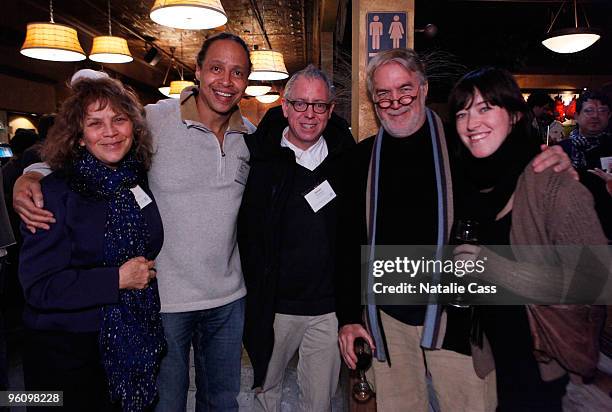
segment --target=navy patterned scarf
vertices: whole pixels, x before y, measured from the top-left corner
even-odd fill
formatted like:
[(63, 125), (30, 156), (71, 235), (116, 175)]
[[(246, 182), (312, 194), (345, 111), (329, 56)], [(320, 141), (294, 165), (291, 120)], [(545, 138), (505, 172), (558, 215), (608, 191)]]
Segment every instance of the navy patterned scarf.
[[(156, 396), (156, 377), (165, 344), (161, 322), (159, 297), (156, 279), (143, 290), (119, 290), (119, 303), (104, 306), (99, 344), (102, 362), (106, 372), (112, 401), (121, 400), (123, 411), (142, 411), (152, 404)], [(146, 222), (133, 194), (129, 189), (145, 181), (145, 172), (132, 151), (122, 160), (116, 170), (107, 168), (84, 148), (72, 167), (71, 188), (82, 195), (105, 200), (107, 204), (107, 214), (104, 239), (104, 265), (110, 267), (119, 266), (134, 257), (146, 255), (149, 238)]]
[(580, 133), (579, 128), (574, 128), (570, 133), (569, 138), (571, 145), (571, 150), (570, 157), (573, 167), (577, 169), (583, 169), (587, 168), (587, 164), (586, 153), (599, 147), (603, 139), (608, 138), (608, 132), (604, 131), (595, 136), (589, 137), (584, 136)]

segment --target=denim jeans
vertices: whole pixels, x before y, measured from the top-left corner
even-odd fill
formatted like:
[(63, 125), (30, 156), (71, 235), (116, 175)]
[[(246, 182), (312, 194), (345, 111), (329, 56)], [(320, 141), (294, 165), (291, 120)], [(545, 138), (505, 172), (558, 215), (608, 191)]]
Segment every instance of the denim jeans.
[(189, 353), (192, 343), (194, 350), (196, 385), (196, 412), (221, 411), (238, 411), (237, 396), (240, 390), (241, 354), (245, 298), (220, 307), (198, 311), (175, 313), (161, 313), (168, 349), (167, 355), (163, 358), (158, 379), (159, 401), (156, 407), (156, 412), (185, 412), (189, 383)]

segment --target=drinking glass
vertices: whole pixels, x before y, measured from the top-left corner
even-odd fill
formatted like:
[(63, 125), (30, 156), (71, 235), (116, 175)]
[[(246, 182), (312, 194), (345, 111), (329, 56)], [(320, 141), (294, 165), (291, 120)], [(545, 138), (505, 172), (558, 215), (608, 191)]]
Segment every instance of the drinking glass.
[[(478, 236), (478, 222), (471, 219), (458, 219), (455, 223), (453, 239), (453, 243), (458, 245), (465, 244), (478, 245), (479, 241)], [(452, 306), (460, 308), (468, 308), (471, 306), (465, 303), (465, 296), (458, 292), (454, 297), (452, 302), (448, 303)]]
[(478, 222), (474, 220), (470, 219), (460, 219), (455, 222), (454, 238), (455, 244), (468, 244), (477, 245), (479, 241), (478, 236)]

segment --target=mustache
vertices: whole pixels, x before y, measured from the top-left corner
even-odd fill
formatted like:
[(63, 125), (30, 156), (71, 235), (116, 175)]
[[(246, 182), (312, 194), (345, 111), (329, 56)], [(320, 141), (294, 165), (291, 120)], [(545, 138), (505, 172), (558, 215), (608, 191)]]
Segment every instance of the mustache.
[(397, 116), (408, 112), (411, 110), (411, 106), (402, 106), (397, 109), (388, 108), (386, 109), (381, 109), (376, 106), (376, 112), (379, 118), (381, 118), (383, 114), (391, 115), (393, 116)]

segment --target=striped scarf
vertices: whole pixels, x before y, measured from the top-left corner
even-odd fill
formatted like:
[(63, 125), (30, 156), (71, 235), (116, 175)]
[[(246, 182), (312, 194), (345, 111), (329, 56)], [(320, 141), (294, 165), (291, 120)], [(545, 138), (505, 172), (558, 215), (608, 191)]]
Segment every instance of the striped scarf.
[[(381, 158), (381, 151), (384, 129), (381, 127), (375, 139), (370, 162), (366, 193), (366, 218), (368, 230), (368, 263), (366, 319), (367, 326), (374, 341), (376, 348), (375, 356), (380, 361), (386, 361), (388, 357), (383, 336), (382, 325), (372, 289), (374, 280), (373, 271), (373, 263), (375, 258), (379, 178), (379, 173)], [(452, 196), (452, 187), (450, 183), (450, 169), (448, 155), (445, 144), (443, 127), (439, 118), (432, 110), (426, 109), (428, 123), (431, 137), (436, 180), (438, 223), (436, 259), (440, 259), (442, 255), (442, 249), (448, 238), (448, 234), (453, 217), (452, 207), (450, 207)], [(440, 348), (442, 344), (441, 322), (442, 308), (437, 302), (437, 295), (432, 295), (426, 311), (421, 346), (425, 348)], [(439, 274), (434, 274), (431, 279), (434, 283), (439, 281)]]

